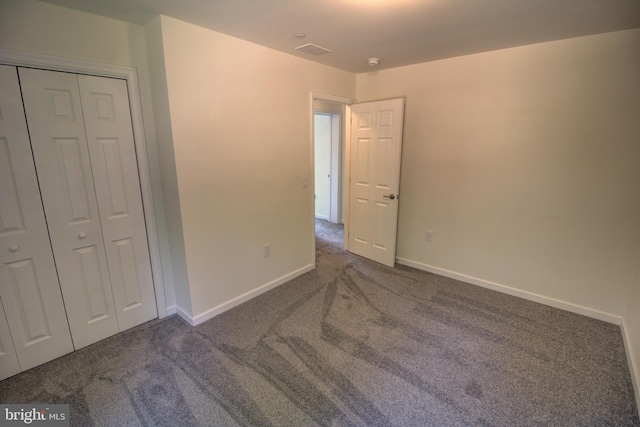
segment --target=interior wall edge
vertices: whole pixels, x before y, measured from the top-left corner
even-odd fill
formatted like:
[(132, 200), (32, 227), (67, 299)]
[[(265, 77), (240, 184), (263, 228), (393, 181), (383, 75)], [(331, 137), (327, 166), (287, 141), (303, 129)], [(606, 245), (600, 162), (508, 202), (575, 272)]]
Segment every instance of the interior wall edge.
[(635, 361), (638, 360), (633, 349), (632, 342), (632, 338), (629, 334), (624, 317), (622, 317), (620, 326), (621, 326), (623, 340), (632, 382), (635, 394), (637, 407), (640, 408), (640, 366), (636, 365)]
[(191, 326), (195, 326), (193, 319), (193, 318), (188, 312), (177, 305), (173, 307), (175, 307), (175, 311), (178, 315), (180, 317)]
[(493, 282), (461, 273), (452, 271), (438, 267), (429, 265), (409, 259), (399, 257), (396, 261), (400, 264), (461, 281), (465, 283), (475, 285), (509, 295), (524, 299), (585, 316), (617, 325), (622, 325), (622, 317), (618, 315), (597, 310), (550, 297), (521, 290), (515, 287)]

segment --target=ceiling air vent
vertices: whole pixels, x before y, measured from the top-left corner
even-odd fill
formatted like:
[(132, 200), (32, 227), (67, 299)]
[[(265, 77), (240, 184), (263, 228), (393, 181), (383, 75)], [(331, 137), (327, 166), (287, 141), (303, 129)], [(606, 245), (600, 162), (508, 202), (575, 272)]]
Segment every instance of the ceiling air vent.
[(308, 44), (302, 45), (295, 48), (296, 50), (307, 53), (307, 54), (316, 55), (321, 55), (329, 53), (331, 53), (331, 50), (322, 47), (309, 43)]

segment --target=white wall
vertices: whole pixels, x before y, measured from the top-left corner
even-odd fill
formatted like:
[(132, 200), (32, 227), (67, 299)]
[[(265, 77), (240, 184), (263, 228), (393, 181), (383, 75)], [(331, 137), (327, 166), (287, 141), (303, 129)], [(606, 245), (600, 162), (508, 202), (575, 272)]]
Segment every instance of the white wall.
[(0, 5), (0, 45), (4, 48), (59, 56), (127, 66), (141, 66), (146, 69), (146, 59), (143, 28), (123, 22), (31, 0), (1, 0)]
[(165, 68), (164, 49), (162, 34), (161, 18), (157, 17), (145, 26), (145, 33), (150, 72), (150, 85), (154, 102), (153, 110), (156, 126), (156, 142), (158, 149), (158, 162), (160, 167), (165, 209), (168, 242), (171, 249), (171, 263), (169, 267), (172, 275), (172, 283), (181, 284), (173, 287), (173, 297), (171, 311), (175, 312), (177, 306), (188, 312), (191, 312), (191, 296), (189, 287), (183, 285), (189, 283), (183, 234), (181, 211), (174, 151), (173, 146), (173, 135), (171, 124), (170, 105)]
[[(197, 323), (231, 306), (248, 295), (253, 295), (284, 279), (313, 267), (313, 187), (302, 189), (302, 177), (312, 180), (311, 151), (311, 117), (310, 92), (314, 91), (348, 97), (355, 95), (355, 75), (269, 49), (164, 16), (160, 18), (173, 143), (189, 283), (176, 283), (177, 295), (183, 286), (189, 286), (192, 308), (179, 306), (180, 312)], [(263, 258), (263, 246), (268, 242), (271, 246), (271, 257)]]
[(0, 5), (0, 48), (22, 51), (131, 67), (137, 68), (146, 138), (147, 153), (150, 170), (162, 263), (164, 282), (167, 289), (166, 298), (168, 307), (173, 305), (171, 258), (166, 229), (163, 195), (155, 139), (154, 116), (149, 82), (144, 27), (31, 0), (1, 0)]
[[(622, 315), (635, 278), (640, 251), (640, 104), (640, 30), (630, 30), (478, 54), (366, 74), (357, 76), (357, 96), (360, 101), (406, 96), (406, 108), (399, 220), (398, 255), (407, 263), (528, 296), (540, 295), (542, 300), (599, 317), (614, 321)], [(424, 230), (434, 231), (433, 243), (424, 242)]]

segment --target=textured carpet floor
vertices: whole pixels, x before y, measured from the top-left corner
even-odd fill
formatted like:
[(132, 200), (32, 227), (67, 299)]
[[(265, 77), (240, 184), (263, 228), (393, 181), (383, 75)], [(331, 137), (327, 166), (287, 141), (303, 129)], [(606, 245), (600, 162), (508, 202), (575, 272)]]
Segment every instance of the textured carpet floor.
[(461, 425), (516, 426), (542, 425), (575, 426), (597, 425), (628, 426), (640, 424), (621, 335), (617, 326), (405, 267), (386, 268), (341, 251), (341, 228), (319, 221), (318, 225), (317, 269), (194, 328), (174, 316), (146, 324), (1, 382), (0, 399), (3, 403), (70, 403), (73, 425), (125, 426), (141, 425), (152, 426), (229, 425), (436, 426)]

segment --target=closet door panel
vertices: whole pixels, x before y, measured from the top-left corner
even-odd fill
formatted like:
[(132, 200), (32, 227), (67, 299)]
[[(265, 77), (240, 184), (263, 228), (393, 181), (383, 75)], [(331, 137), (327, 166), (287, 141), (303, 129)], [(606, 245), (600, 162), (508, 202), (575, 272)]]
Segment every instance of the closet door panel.
[(121, 331), (157, 317), (156, 307), (139, 179), (126, 82), (122, 80), (89, 76), (78, 76), (90, 156), (111, 281), (119, 325)]
[(19, 369), (28, 369), (72, 351), (73, 347), (62, 298), (41, 200), (27, 129), (16, 68), (8, 66), (0, 66), (0, 274), (0, 295), (3, 310), (0, 314), (0, 379), (15, 372), (16, 363), (19, 359)]
[(91, 170), (77, 76), (66, 73), (20, 68), (19, 74), (22, 87), (24, 104), (46, 217), (74, 344), (77, 349), (117, 333), (119, 329), (116, 315)]
[(0, 381), (18, 373), (21, 371), (17, 356), (2, 304), (0, 304)]

